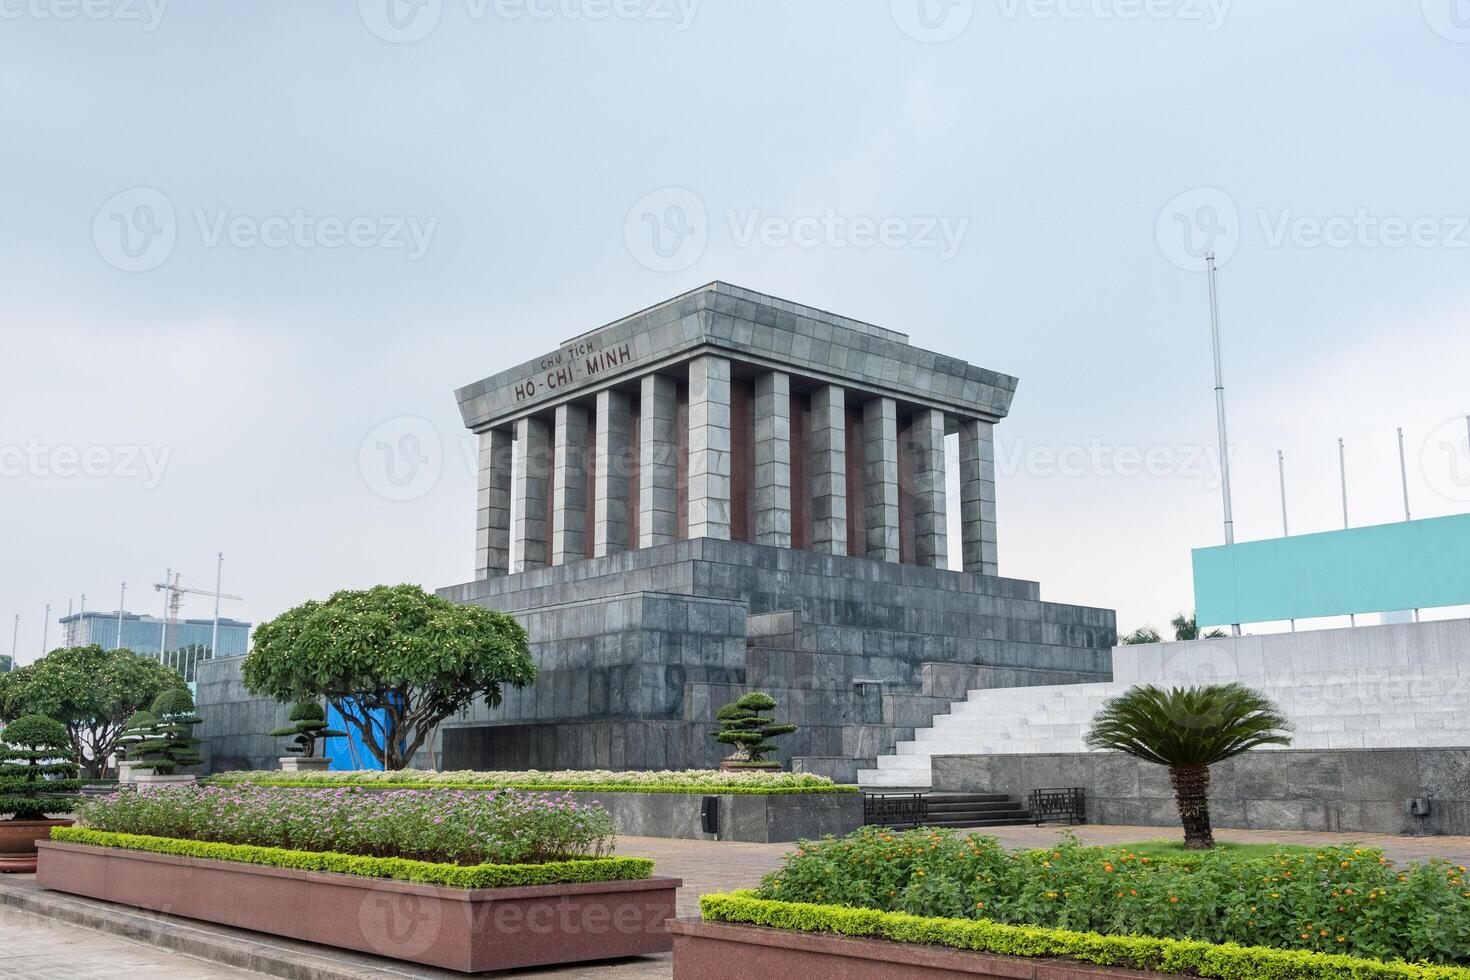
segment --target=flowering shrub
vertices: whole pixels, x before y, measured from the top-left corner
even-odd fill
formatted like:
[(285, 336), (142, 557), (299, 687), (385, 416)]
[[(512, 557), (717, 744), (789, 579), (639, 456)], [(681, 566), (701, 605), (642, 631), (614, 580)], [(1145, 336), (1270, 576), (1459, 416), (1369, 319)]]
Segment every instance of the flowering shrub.
[(225, 788), (205, 787), (146, 788), (79, 803), (75, 812), (82, 825), (95, 830), (200, 841), (466, 865), (530, 863), (607, 855), (614, 842), (613, 820), (604, 808), (564, 798), (507, 790), (490, 793), (400, 790), (375, 794), (356, 789), (288, 790), (245, 785)]
[(929, 917), (966, 918), (1083, 932), (1229, 943), (1470, 966), (1470, 882), (1463, 867), (1440, 861), (1398, 868), (1373, 849), (1343, 847), (1252, 857), (1233, 856), (1229, 851), (1165, 858), (1142, 857), (1125, 849), (1084, 847), (1070, 834), (1049, 851), (1007, 852), (992, 838), (941, 831), (892, 832), (866, 827), (850, 836), (802, 844), (781, 869), (764, 878), (757, 898), (864, 908)]
[(369, 787), (397, 786), (463, 788), (511, 788), (529, 790), (635, 792), (699, 792), (722, 790), (741, 792), (856, 792), (856, 787), (838, 786), (826, 777), (802, 773), (757, 771), (725, 772), (711, 770), (615, 772), (603, 770), (529, 771), (463, 771), (445, 772), (409, 769), (396, 771), (258, 772), (231, 772), (209, 778), (214, 785), (356, 786)]

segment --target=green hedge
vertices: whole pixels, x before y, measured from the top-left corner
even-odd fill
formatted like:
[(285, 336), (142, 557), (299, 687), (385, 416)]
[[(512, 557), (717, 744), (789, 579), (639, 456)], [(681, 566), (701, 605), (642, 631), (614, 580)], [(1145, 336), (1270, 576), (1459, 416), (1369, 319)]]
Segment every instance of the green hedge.
[(1115, 936), (1000, 924), (984, 920), (932, 918), (848, 907), (771, 901), (755, 898), (750, 890), (706, 895), (699, 900), (705, 921), (756, 925), (780, 929), (879, 939), (1022, 957), (1065, 957), (1100, 965), (1231, 980), (1470, 980), (1470, 969), (1378, 961), (1323, 953), (1130, 936)]
[(54, 841), (242, 863), (295, 870), (328, 872), (464, 888), (489, 888), (646, 879), (652, 876), (654, 861), (644, 858), (622, 857), (563, 861), (538, 864), (487, 864), (464, 866), (391, 858), (349, 855), (331, 852), (315, 852), (107, 832), (78, 827), (56, 827), (50, 835)]
[(569, 792), (607, 794), (630, 793), (654, 793), (696, 795), (757, 795), (852, 794), (860, 792), (858, 786), (838, 785), (802, 787), (773, 787), (677, 785), (638, 785), (554, 783), (550, 784), (520, 783), (389, 782), (378, 780), (324, 782), (299, 779), (272, 778), (265, 774), (229, 774), (231, 778), (211, 777), (203, 781), (205, 785), (222, 786), (235, 786), (247, 783), (274, 788), (302, 788), (306, 789), (357, 788), (373, 790), (420, 790), (489, 791), (512, 789), (524, 792)]

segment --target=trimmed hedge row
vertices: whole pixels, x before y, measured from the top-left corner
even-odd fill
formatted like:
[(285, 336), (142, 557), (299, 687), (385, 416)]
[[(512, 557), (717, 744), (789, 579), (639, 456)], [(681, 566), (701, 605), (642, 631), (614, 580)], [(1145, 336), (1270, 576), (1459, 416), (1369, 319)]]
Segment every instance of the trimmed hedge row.
[(724, 894), (706, 894), (700, 900), (702, 918), (709, 921), (931, 945), (1017, 957), (1066, 957), (1094, 964), (1226, 980), (1470, 980), (1470, 969), (1380, 961), (1323, 953), (1131, 936), (1115, 936), (1000, 924), (985, 920), (933, 918), (859, 908), (761, 900), (748, 890)]
[(296, 778), (272, 778), (268, 774), (243, 773), (227, 775), (231, 778), (211, 777), (203, 781), (204, 785), (223, 786), (236, 786), (248, 783), (273, 788), (323, 789), (328, 788), (357, 788), (371, 790), (415, 790), (492, 791), (510, 789), (525, 792), (571, 792), (604, 794), (627, 793), (654, 793), (696, 795), (757, 795), (850, 794), (861, 792), (858, 786), (837, 785), (794, 787), (759, 787), (728, 785), (643, 785), (621, 784), (527, 783), (385, 782), (380, 780), (362, 781), (313, 781)]
[(411, 860), (220, 843), (99, 831), (80, 827), (56, 827), (50, 832), (53, 841), (242, 863), (294, 870), (328, 872), (462, 888), (491, 888), (646, 879), (652, 877), (653, 860), (644, 858), (620, 857), (550, 862), (542, 864), (485, 864), (465, 866)]

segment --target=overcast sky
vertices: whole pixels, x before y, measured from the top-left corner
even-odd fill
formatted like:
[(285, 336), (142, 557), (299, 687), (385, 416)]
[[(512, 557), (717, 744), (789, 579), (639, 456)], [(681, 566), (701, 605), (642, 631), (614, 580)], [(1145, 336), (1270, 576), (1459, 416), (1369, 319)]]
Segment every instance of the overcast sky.
[[(1165, 621), (1191, 604), (1189, 549), (1222, 540), (1203, 247), (1218, 249), (1239, 539), (1281, 533), (1276, 450), (1285, 450), (1293, 533), (1340, 526), (1336, 439), (1346, 437), (1353, 523), (1402, 518), (1395, 427), (1404, 427), (1415, 517), (1470, 509), (1465, 413), (1470, 412), (1470, 196), (1466, 190), (1470, 12), (1455, 1), (967, 0), (347, 0), (176, 4), (140, 0), (0, 0), (0, 517), (0, 653), (19, 612), (21, 661), (41, 653), (43, 606), (114, 609), (124, 579), (131, 610), (157, 614), (162, 598), (150, 588), (170, 566), (207, 589), (223, 550), (227, 613), (258, 621), (333, 589), (403, 581), (443, 587), (472, 577), (475, 475), (452, 389), (549, 349), (562, 339), (716, 278), (908, 332), (916, 344), (1021, 377), (1012, 415), (998, 429), (1001, 572), (1040, 581), (1045, 598), (1117, 608), (1121, 628)], [(207, 616), (212, 602), (193, 597), (185, 613)]]

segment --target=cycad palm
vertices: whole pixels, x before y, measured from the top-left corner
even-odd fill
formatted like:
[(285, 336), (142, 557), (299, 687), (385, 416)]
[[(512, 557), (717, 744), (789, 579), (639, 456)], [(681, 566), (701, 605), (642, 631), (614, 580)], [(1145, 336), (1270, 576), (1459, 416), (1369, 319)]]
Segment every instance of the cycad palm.
[(1143, 760), (1168, 767), (1185, 835), (1186, 849), (1208, 849), (1214, 847), (1208, 797), (1211, 765), (1264, 745), (1290, 745), (1291, 725), (1273, 701), (1251, 688), (1237, 684), (1166, 690), (1151, 686), (1138, 686), (1107, 702), (1094, 718), (1086, 739), (1089, 748), (1124, 752)]

